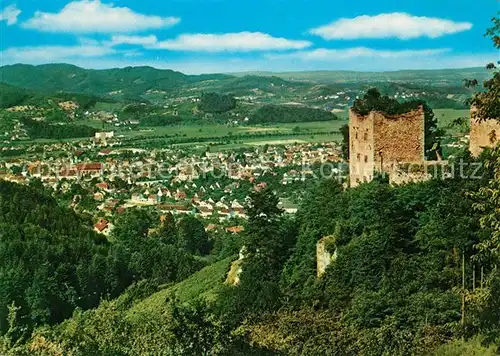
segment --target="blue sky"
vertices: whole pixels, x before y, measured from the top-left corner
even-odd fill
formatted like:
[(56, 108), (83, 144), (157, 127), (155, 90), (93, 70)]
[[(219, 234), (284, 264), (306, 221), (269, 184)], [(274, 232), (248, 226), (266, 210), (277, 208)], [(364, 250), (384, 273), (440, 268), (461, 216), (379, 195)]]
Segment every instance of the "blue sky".
[(499, 54), (483, 34), (490, 25), (490, 18), (500, 10), (500, 2), (496, 0), (405, 0), (355, 1), (335, 0), (170, 0), (163, 1), (141, 0), (79, 0), (75, 1), (61, 0), (0, 0), (0, 65), (19, 63), (37, 64), (66, 62), (89, 68), (102, 68), (147, 65), (193, 73), (252, 71), (345, 70), (378, 71), (408, 69), (450, 68), (480, 66), (499, 59)]

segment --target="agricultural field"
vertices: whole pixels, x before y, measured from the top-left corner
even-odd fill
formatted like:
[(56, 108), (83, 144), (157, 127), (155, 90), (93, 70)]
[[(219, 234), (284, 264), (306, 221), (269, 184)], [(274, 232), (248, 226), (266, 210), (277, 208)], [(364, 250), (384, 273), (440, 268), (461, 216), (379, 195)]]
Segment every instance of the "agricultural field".
[[(251, 146), (291, 144), (296, 143), (311, 143), (335, 141), (340, 142), (342, 137), (339, 131), (342, 126), (348, 123), (348, 115), (345, 111), (336, 114), (341, 120), (313, 122), (287, 123), (277, 123), (269, 125), (235, 126), (213, 123), (150, 127), (137, 127), (132, 130), (124, 128), (114, 129), (108, 125), (104, 126), (102, 121), (89, 119), (79, 121), (80, 124), (100, 129), (115, 131), (115, 137), (119, 137), (126, 147), (132, 147), (139, 143), (145, 146), (150, 144), (154, 146), (162, 145), (204, 150), (208, 148), (212, 151), (220, 151), (243, 148)], [(459, 126), (450, 126), (455, 119), (462, 117), (469, 119), (469, 110), (443, 109), (435, 109), (434, 113), (438, 121), (438, 126), (446, 131), (447, 135), (452, 137), (463, 136)], [(41, 139), (17, 141), (16, 145), (30, 143), (72, 142), (89, 140), (87, 138), (77, 138), (59, 140)]]
[(177, 136), (198, 138), (209, 137), (221, 137), (229, 135), (248, 134), (288, 133), (305, 131), (316, 132), (320, 131), (325, 132), (334, 131), (338, 131), (342, 125), (346, 124), (348, 120), (337, 120), (333, 121), (312, 122), (298, 123), (286, 123), (262, 126), (231, 126), (216, 124), (182, 126), (183, 125), (158, 127), (142, 128), (132, 131), (122, 133), (125, 137), (148, 136), (168, 135)]
[(224, 125), (217, 125), (213, 124), (190, 126), (156, 127), (121, 133), (124, 144), (128, 145), (127, 141), (131, 140), (134, 144), (147, 142), (155, 147), (162, 142), (166, 144), (171, 143), (175, 146), (196, 148), (195, 146), (206, 148), (210, 147), (211, 151), (228, 150), (251, 146), (292, 144), (296, 143), (341, 141), (342, 137), (339, 131), (342, 125), (347, 124), (348, 120), (334, 120), (336, 121), (283, 124), (276, 124), (268, 126), (248, 126), (232, 127)]
[(461, 110), (451, 109), (433, 109), (434, 113), (438, 121), (438, 127), (445, 129), (452, 134), (456, 134), (458, 131), (458, 129), (454, 127), (450, 127), (454, 120), (458, 118), (464, 118), (468, 121), (470, 118), (470, 111), (465, 109)]

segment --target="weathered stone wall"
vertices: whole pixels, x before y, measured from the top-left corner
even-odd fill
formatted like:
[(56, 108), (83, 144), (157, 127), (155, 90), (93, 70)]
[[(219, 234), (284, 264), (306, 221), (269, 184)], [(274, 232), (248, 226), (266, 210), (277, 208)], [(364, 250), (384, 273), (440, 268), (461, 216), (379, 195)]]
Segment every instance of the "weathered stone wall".
[(374, 153), (373, 149), (374, 145), (374, 127), (373, 112), (366, 116), (358, 115), (351, 110), (349, 112), (350, 123), (349, 128), (350, 148), (349, 153), (350, 181), (351, 187), (356, 186), (363, 182), (371, 181), (373, 177), (374, 165)]
[(389, 172), (396, 164), (407, 163), (423, 163), (425, 154), (425, 122), (424, 113), (422, 109), (398, 116), (387, 116), (378, 112), (374, 113), (374, 133), (375, 137), (374, 146), (374, 156), (376, 169), (380, 171)]
[[(401, 185), (418, 182), (423, 182), (429, 180), (433, 178), (432, 172), (425, 171), (419, 172), (410, 172), (405, 169), (401, 169), (400, 167), (396, 167), (393, 171), (389, 173), (389, 183), (392, 185)], [(428, 169), (425, 166), (424, 169)]]
[(359, 115), (350, 110), (350, 123), (349, 127), (350, 139), (350, 155), (349, 159), (350, 169), (350, 184), (352, 188), (363, 182), (371, 181), (375, 171), (391, 173), (398, 164), (405, 163), (424, 163), (425, 147), (425, 119), (423, 109), (419, 110), (396, 116), (389, 116), (382, 113), (373, 111), (365, 116)]
[(470, 128), (470, 140), (469, 149), (472, 155), (477, 157), (482, 151), (484, 147), (494, 147), (498, 142), (500, 138), (500, 125), (499, 121), (491, 119), (482, 121), (479, 121), (478, 118), (473, 118), (474, 108), (471, 109)]

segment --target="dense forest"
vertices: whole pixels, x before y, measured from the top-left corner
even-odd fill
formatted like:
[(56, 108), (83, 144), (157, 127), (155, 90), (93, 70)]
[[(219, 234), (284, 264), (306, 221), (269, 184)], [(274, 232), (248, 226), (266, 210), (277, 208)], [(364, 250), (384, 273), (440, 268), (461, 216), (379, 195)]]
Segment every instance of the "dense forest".
[[(126, 211), (115, 223), (112, 244), (103, 236), (95, 233), (89, 218), (79, 215), (68, 209), (60, 207), (54, 198), (37, 183), (26, 186), (0, 181), (0, 254), (2, 262), (0, 270), (0, 334), (9, 332), (8, 305), (17, 310), (16, 319), (20, 331), (26, 332), (39, 325), (54, 324), (70, 317), (76, 308), (85, 309), (96, 307), (102, 299), (115, 298), (134, 282), (147, 279), (151, 285), (180, 281), (205, 265), (199, 258), (210, 253), (213, 243), (198, 220), (190, 217), (177, 220), (172, 216), (167, 216), (161, 225), (159, 216), (138, 210)], [(11, 337), (20, 337), (15, 332)]]
[(161, 116), (157, 115), (159, 116), (147, 116), (141, 119), (140, 122), (140, 126), (150, 127), (161, 126), (167, 126), (171, 125), (180, 124), (184, 121), (183, 120), (180, 116), (174, 116), (170, 115), (166, 116)]
[(85, 125), (69, 124), (52, 123), (37, 121), (26, 118), (21, 118), (20, 121), (25, 127), (30, 138), (63, 139), (71, 138), (92, 137), (98, 130), (95, 128)]
[(231, 110), (236, 107), (236, 99), (232, 95), (228, 95), (216, 93), (203, 93), (200, 98), (200, 102), (198, 104), (198, 109), (204, 112), (209, 113), (223, 113)]
[[(2, 246), (9, 271), (15, 266), (16, 273), (3, 273), (3, 285), (14, 286), (19, 296), (13, 300), (4, 295), (4, 322), (5, 342), (19, 355), (29, 349), (48, 355), (57, 351), (64, 354), (139, 355), (146, 351), (169, 355), (339, 355), (383, 355), (444, 354), (445, 348), (472, 348), (475, 352), (493, 355), (492, 344), (500, 344), (500, 274), (496, 266), (498, 256), (480, 247), (490, 243), (493, 230), (481, 222), (487, 208), (475, 209), (482, 197), (480, 193), (494, 175), (493, 165), (481, 172), (482, 179), (451, 178), (391, 187), (383, 176), (354, 189), (345, 190), (337, 181), (321, 181), (311, 188), (295, 219), (287, 216), (277, 207), (278, 199), (269, 188), (250, 194), (249, 219), (242, 237), (234, 236), (212, 243), (199, 223), (193, 218), (177, 222), (169, 216), (155, 233), (148, 234), (152, 219), (145, 212), (133, 211), (120, 218), (113, 233), (113, 244), (100, 241), (90, 232), (80, 233), (77, 244), (60, 231), (66, 227), (57, 214), (49, 217), (53, 223), (40, 230), (18, 224), (4, 227), (14, 231)], [(203, 265), (191, 256), (211, 255), (217, 261), (233, 255), (242, 247), (241, 273), (238, 285), (223, 284), (227, 268), (214, 280), (197, 280), (197, 284), (212, 284), (204, 288), (216, 288), (216, 294), (201, 292), (183, 303), (172, 297), (152, 297), (158, 307), (141, 306), (142, 301), (159, 283), (136, 284), (117, 300), (103, 303), (95, 310), (76, 313), (70, 320), (52, 328), (36, 329), (32, 336), (19, 327), (28, 321), (31, 326), (57, 321), (48, 316), (65, 316), (77, 306), (84, 309), (97, 304), (98, 296), (109, 292), (111, 297), (131, 283), (146, 279), (163, 283), (183, 279)], [(318, 277), (316, 267), (316, 244), (322, 237), (328, 251), (335, 257), (323, 276)], [(43, 212), (27, 219), (21, 212), (26, 208), (16, 199), (3, 202), (4, 210), (18, 221), (38, 223)], [(55, 242), (58, 264), (27, 264), (28, 255), (46, 254), (48, 239)], [(6, 185), (10, 195), (35, 194), (31, 189)], [(500, 152), (487, 153), (480, 159), (494, 163)], [(440, 346), (460, 338), (471, 339), (470, 343)], [(85, 252), (80, 262), (74, 260), (74, 248)], [(11, 279), (33, 276), (20, 286)], [(475, 162), (465, 153), (460, 158), (470, 163)], [(472, 173), (473, 166), (466, 166), (465, 174)], [(38, 247), (31, 249), (23, 246), (31, 243)], [(21, 239), (32, 230), (34, 235)], [(41, 301), (58, 301), (55, 305)], [(14, 348), (15, 340), (23, 340)]]
[(282, 106), (272, 105), (264, 105), (252, 113), (250, 119), (249, 123), (254, 124), (290, 123), (303, 122), (322, 121), (337, 120), (337, 116), (324, 110), (301, 107)]
[(72, 101), (78, 105), (79, 109), (86, 110), (94, 107), (98, 101), (105, 102), (115, 102), (117, 101), (110, 98), (104, 98), (93, 95), (79, 94), (64, 92), (43, 93), (32, 91), (3, 83), (0, 82), (0, 109), (21, 105), (27, 105), (39, 108), (52, 108), (57, 107), (57, 102)]

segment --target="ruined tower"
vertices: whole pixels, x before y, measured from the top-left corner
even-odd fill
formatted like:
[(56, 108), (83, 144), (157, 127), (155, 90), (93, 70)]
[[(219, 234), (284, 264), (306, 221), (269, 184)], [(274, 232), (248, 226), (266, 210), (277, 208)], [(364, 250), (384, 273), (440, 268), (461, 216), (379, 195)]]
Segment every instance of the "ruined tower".
[(420, 105), (418, 110), (399, 115), (389, 115), (376, 111), (372, 111), (367, 115), (360, 115), (351, 109), (349, 113), (349, 143), (350, 184), (353, 188), (361, 183), (371, 181), (375, 172), (384, 172), (390, 174), (401, 164), (423, 164), (425, 152), (425, 122), (423, 109)]
[(470, 123), (470, 138), (469, 149), (472, 155), (476, 157), (479, 156), (482, 151), (485, 147), (493, 147), (499, 142), (500, 138), (500, 121), (493, 119), (481, 120), (474, 116), (475, 108), (471, 108)]

